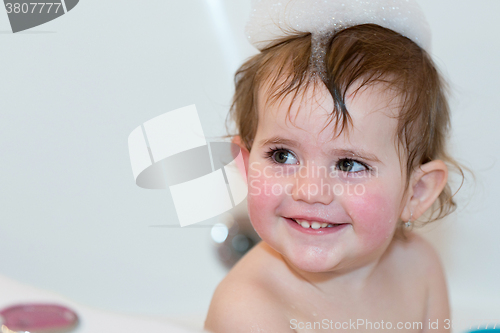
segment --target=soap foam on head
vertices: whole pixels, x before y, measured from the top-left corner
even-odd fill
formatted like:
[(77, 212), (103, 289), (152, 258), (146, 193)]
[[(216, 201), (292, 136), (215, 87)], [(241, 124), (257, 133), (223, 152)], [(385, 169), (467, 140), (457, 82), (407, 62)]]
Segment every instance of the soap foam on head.
[(425, 50), (430, 51), (431, 39), (430, 29), (421, 9), (415, 0), (278, 0), (252, 0), (252, 12), (246, 27), (246, 33), (249, 40), (254, 46), (260, 50), (264, 49), (272, 40), (284, 36), (288, 32), (296, 31), (303, 32), (311, 32), (313, 36), (323, 35), (361, 24), (373, 23), (397, 32), (409, 38)]

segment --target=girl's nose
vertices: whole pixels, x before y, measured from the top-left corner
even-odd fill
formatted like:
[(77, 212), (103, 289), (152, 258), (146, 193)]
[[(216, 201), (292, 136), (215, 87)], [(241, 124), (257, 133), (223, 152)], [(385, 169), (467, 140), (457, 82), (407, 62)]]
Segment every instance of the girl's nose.
[(294, 184), (292, 192), (292, 198), (296, 201), (303, 201), (310, 204), (319, 203), (326, 205), (330, 204), (333, 200), (335, 195), (334, 194), (333, 180), (324, 169), (320, 168), (315, 164), (307, 166), (302, 166), (300, 171), (296, 173), (293, 180)]

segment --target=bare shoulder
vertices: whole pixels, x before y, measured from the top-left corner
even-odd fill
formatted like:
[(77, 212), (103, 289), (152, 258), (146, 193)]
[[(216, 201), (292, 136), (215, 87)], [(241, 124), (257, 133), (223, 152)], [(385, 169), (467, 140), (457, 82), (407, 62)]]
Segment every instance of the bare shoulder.
[[(443, 266), (437, 252), (431, 244), (423, 237), (415, 233), (410, 233), (405, 241), (397, 241), (395, 244), (397, 254), (395, 256), (398, 263), (403, 267), (417, 276), (420, 281), (425, 284), (425, 289), (427, 292), (426, 318), (434, 322), (438, 319), (441, 324), (447, 319), (449, 319), (450, 315), (447, 286)], [(441, 326), (439, 331), (433, 330), (433, 332), (448, 332)]]
[(442, 265), (438, 254), (434, 247), (423, 237), (418, 234), (412, 232), (407, 235), (407, 240), (396, 240), (393, 245), (394, 249), (397, 253), (395, 257), (399, 259), (404, 259), (404, 261), (413, 267), (412, 271), (417, 270), (425, 276), (434, 276), (438, 273), (442, 273)]
[(266, 276), (266, 270), (264, 266), (267, 266), (267, 271), (271, 271), (266, 263), (272, 262), (274, 258), (269, 258), (267, 253), (258, 245), (239, 261), (219, 285), (214, 293), (205, 323), (205, 329), (212, 332), (221, 333), (256, 332), (260, 333), (269, 332), (282, 332), (291, 331), (288, 325), (284, 325), (287, 321), (281, 310), (279, 298), (274, 294), (271, 279)]

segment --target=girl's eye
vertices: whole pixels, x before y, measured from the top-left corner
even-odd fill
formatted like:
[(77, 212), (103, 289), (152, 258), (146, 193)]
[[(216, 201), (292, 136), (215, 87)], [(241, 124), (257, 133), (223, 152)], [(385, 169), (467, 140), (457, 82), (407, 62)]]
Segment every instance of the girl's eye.
[(344, 172), (350, 172), (354, 173), (355, 172), (359, 172), (368, 170), (368, 167), (361, 163), (351, 159), (341, 159), (337, 164), (338, 169)]
[(289, 151), (285, 149), (271, 149), (267, 154), (270, 159), (276, 163), (281, 164), (297, 164), (297, 160), (293, 154)]

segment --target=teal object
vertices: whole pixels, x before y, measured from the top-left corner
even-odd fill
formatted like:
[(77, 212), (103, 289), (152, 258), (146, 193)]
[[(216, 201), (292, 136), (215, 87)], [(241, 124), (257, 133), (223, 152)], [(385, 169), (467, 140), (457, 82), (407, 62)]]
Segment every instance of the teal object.
[(470, 333), (485, 332), (491, 332), (496, 331), (494, 332), (500, 331), (500, 328), (494, 328), (496, 329), (491, 328), (493, 329), (483, 329), (471, 331), (468, 332)]

